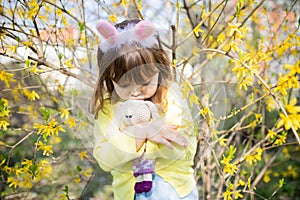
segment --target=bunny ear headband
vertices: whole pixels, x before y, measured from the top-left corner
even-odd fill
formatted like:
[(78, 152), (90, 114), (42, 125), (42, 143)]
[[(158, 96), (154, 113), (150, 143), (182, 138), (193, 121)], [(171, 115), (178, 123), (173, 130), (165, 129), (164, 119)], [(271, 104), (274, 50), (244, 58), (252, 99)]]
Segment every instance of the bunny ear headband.
[(126, 27), (122, 29), (120, 28), (116, 28), (108, 22), (103, 20), (99, 20), (96, 24), (96, 28), (102, 37), (100, 42), (99, 47), (103, 53), (107, 52), (111, 49), (119, 48), (123, 44), (139, 44), (146, 48), (152, 47), (155, 44), (159, 44), (155, 33), (155, 28), (152, 23), (148, 21), (142, 20), (136, 24), (130, 22)]

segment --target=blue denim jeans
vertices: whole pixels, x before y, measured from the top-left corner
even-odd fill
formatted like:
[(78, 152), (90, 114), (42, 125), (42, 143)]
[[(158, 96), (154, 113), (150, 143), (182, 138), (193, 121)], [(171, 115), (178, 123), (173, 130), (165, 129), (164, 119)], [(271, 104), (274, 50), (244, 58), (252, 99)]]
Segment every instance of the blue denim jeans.
[(198, 192), (196, 186), (190, 194), (185, 197), (181, 198), (179, 196), (174, 188), (170, 184), (165, 181), (159, 176), (155, 174), (153, 176), (153, 185), (151, 191), (150, 191), (146, 193), (135, 194), (135, 200), (198, 200)]

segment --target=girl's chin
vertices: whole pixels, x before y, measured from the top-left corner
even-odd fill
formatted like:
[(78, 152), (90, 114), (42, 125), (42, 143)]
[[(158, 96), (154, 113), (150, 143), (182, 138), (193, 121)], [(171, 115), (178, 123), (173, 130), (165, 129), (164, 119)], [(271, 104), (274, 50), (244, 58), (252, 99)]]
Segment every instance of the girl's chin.
[(133, 100), (145, 100), (147, 98), (141, 97), (133, 97), (129, 99)]

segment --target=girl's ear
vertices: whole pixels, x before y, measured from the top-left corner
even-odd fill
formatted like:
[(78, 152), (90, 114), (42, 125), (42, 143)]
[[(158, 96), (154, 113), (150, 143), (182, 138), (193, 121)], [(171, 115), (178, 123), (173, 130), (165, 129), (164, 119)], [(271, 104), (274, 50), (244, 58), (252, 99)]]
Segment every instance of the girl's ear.
[(108, 22), (103, 20), (99, 20), (96, 24), (96, 28), (99, 33), (107, 40), (111, 43), (114, 43), (115, 42), (116, 34), (117, 36), (117, 31), (115, 27)]
[(153, 24), (152, 23), (148, 21), (143, 20), (141, 21), (140, 22), (136, 24), (135, 29), (135, 34), (138, 39), (142, 40), (152, 36), (154, 33), (155, 32), (155, 28)]

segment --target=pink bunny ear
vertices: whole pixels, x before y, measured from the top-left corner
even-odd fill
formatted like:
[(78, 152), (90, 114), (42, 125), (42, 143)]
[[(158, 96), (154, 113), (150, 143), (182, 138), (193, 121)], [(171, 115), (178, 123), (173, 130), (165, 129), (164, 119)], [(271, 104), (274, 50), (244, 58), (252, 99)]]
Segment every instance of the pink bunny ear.
[(114, 42), (117, 32), (116, 28), (108, 22), (103, 20), (99, 20), (96, 24), (96, 28), (101, 35), (107, 40), (109, 40), (109, 42)]
[(145, 39), (153, 35), (155, 31), (155, 27), (154, 26), (151, 22), (143, 20), (141, 21), (137, 24), (136, 23), (135, 30), (135, 35), (136, 35), (138, 39)]

